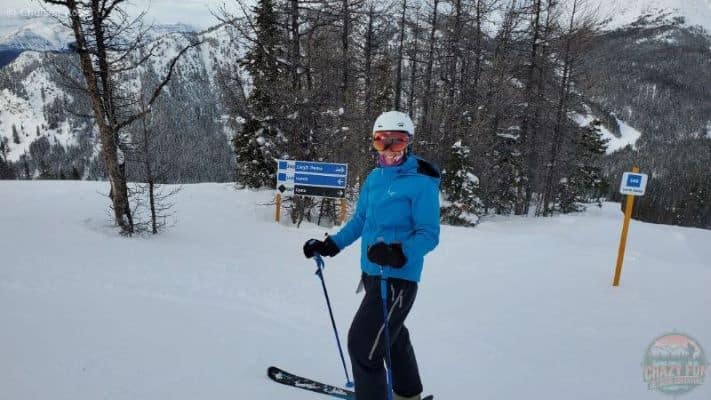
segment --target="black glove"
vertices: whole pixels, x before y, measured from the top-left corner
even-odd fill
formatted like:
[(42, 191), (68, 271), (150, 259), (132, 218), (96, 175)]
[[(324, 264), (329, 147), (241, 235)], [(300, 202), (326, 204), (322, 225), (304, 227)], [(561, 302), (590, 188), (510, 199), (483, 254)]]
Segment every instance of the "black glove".
[(395, 268), (400, 268), (404, 266), (407, 260), (402, 250), (402, 247), (400, 243), (387, 244), (383, 242), (377, 242), (368, 248), (367, 256), (370, 261), (376, 264), (384, 266), (391, 266)]
[(315, 239), (311, 239), (306, 242), (303, 247), (303, 251), (306, 258), (311, 258), (317, 253), (323, 256), (327, 256), (332, 257), (339, 253), (340, 250), (334, 241), (328, 236), (324, 241), (322, 241)]

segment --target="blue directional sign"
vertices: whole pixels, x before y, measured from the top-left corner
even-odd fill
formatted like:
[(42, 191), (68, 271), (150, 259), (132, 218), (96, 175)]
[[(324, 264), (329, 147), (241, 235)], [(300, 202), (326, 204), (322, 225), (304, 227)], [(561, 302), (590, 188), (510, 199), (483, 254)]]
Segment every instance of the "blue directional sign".
[(348, 164), (346, 164), (315, 162), (288, 160), (278, 160), (278, 170), (283, 171), (293, 170), (297, 172), (326, 174), (330, 175), (347, 176), (348, 168)]
[(348, 168), (347, 164), (315, 162), (290, 160), (277, 160), (278, 167), (277, 176), (277, 189), (282, 192), (287, 191), (294, 191), (294, 194), (323, 197), (334, 197), (341, 198), (345, 196), (345, 190), (347, 183), (347, 176)]
[(331, 174), (341, 176), (347, 176), (347, 164), (333, 164), (325, 163), (307, 162), (297, 161), (295, 164), (295, 170), (298, 172), (307, 172), (312, 173)]
[(336, 176), (319, 175), (311, 174), (302, 174), (296, 173), (294, 176), (294, 183), (300, 185), (325, 186), (343, 188), (346, 186), (346, 180), (344, 177)]
[(293, 190), (295, 194), (300, 195), (307, 196), (326, 197), (337, 198), (341, 198), (345, 197), (345, 190), (343, 189), (315, 186), (309, 186), (295, 185)]

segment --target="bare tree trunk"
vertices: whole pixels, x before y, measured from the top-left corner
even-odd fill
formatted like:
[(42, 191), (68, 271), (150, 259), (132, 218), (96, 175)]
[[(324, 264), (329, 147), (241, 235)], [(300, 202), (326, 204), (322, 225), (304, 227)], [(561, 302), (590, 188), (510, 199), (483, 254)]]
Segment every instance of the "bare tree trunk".
[(349, 87), (349, 80), (350, 60), (349, 47), (350, 25), (350, 15), (349, 0), (342, 0), (342, 18), (343, 28), (341, 36), (342, 46), (342, 80), (341, 103), (344, 108), (347, 102)]
[(374, 39), (374, 25), (375, 11), (374, 4), (370, 2), (368, 13), (368, 19), (365, 39), (364, 56), (364, 70), (365, 74), (364, 79), (365, 89), (365, 114), (364, 119), (369, 120), (373, 115), (373, 101), (372, 72)]
[(570, 78), (572, 74), (571, 43), (574, 35), (575, 17), (579, 0), (572, 0), (573, 4), (568, 31), (568, 37), (566, 37), (565, 48), (563, 56), (563, 66), (562, 79), (559, 96), (559, 101), (556, 112), (556, 119), (551, 146), (550, 158), (547, 167), (544, 189), (542, 212), (545, 217), (551, 213), (550, 204), (552, 203), (554, 175), (557, 171), (557, 164), (559, 155), (563, 140), (562, 128), (563, 119), (567, 112), (567, 102), (570, 91)]
[[(151, 230), (153, 234), (157, 234), (158, 230), (156, 218), (156, 212), (154, 190), (154, 182), (155, 184), (152, 168), (152, 163), (150, 145), (150, 135), (151, 133), (147, 125), (145, 117), (141, 119), (143, 142), (143, 159), (145, 179), (148, 185), (149, 203), (151, 218)], [(144, 109), (145, 107), (145, 103), (142, 98), (141, 104)]]
[(119, 225), (122, 233), (130, 235), (134, 229), (129, 203), (125, 174), (119, 162), (117, 140), (118, 136), (115, 130), (115, 115), (111, 114), (112, 100), (106, 101), (111, 92), (109, 71), (103, 39), (103, 29), (98, 10), (98, 0), (93, 0), (92, 5), (92, 21), (95, 31), (100, 76), (103, 82), (103, 97), (100, 91), (86, 37), (82, 27), (81, 15), (79, 11), (75, 0), (68, 0), (63, 4), (68, 8), (70, 19), (76, 42), (76, 46), (80, 59), (81, 70), (87, 85), (96, 122), (98, 126), (102, 148), (102, 158), (106, 166), (111, 187), (111, 196), (115, 222)]
[[(533, 96), (535, 71), (539, 67), (538, 63), (539, 57), (539, 50), (541, 7), (542, 0), (535, 0), (533, 14), (531, 47), (528, 70), (526, 76), (526, 85), (524, 95), (524, 100), (527, 104), (523, 113), (521, 127), (521, 137), (527, 157), (531, 156), (531, 152), (535, 150), (531, 144), (532, 142), (533, 129), (531, 129), (531, 119), (529, 114), (535, 105), (532, 104), (534, 100)], [(532, 172), (527, 164), (525, 175), (527, 179), (522, 179), (517, 187), (517, 202), (515, 212), (516, 215), (524, 215), (527, 211), (526, 196), (525, 194), (532, 182), (530, 182)]]
[[(523, 214), (528, 214), (532, 200), (534, 190), (540, 190), (540, 186), (538, 182), (540, 174), (539, 167), (539, 152), (542, 133), (538, 127), (544, 105), (542, 103), (545, 96), (546, 73), (547, 75), (546, 62), (548, 58), (547, 46), (541, 46), (539, 58), (541, 61), (538, 68), (538, 73), (537, 90), (535, 96), (536, 101), (533, 104), (533, 116), (527, 144), (528, 151), (527, 156), (527, 183), (525, 192), (524, 209)], [(557, 4), (556, 0), (548, 0), (546, 10), (546, 19), (541, 39), (544, 42), (548, 41), (551, 36), (553, 12)]]
[(482, 0), (477, 0), (476, 5), (476, 13), (475, 17), (476, 27), (475, 46), (474, 50), (475, 54), (474, 69), (471, 85), (474, 91), (478, 91), (479, 82), (481, 75), (482, 47), (482, 30), (481, 25), (483, 17), (482, 12)]
[(151, 53), (137, 61), (132, 58), (137, 50), (145, 45), (142, 33), (130, 38), (130, 33), (140, 22), (140, 17), (132, 20), (127, 19), (121, 5), (125, 0), (44, 0), (45, 3), (63, 6), (67, 8), (69, 19), (68, 27), (73, 31), (82, 74), (86, 83), (86, 89), (78, 82), (77, 87), (89, 95), (102, 147), (101, 154), (111, 186), (110, 194), (115, 221), (120, 228), (122, 234), (131, 235), (135, 229), (130, 203), (125, 171), (125, 152), (121, 150), (120, 132), (138, 119), (150, 112), (150, 108), (172, 76), (173, 70), (179, 58), (189, 49), (200, 43), (194, 43), (182, 49), (170, 63), (167, 75), (154, 90), (145, 110), (135, 113), (136, 103), (129, 92), (122, 93), (119, 84), (119, 75), (138, 68), (141, 64), (151, 57)]
[(458, 86), (457, 71), (461, 58), (461, 45), (460, 41), (461, 37), (462, 13), (462, 0), (456, 0), (454, 4), (455, 6), (455, 15), (453, 33), (449, 43), (450, 63), (448, 73), (448, 90), (447, 101), (449, 108), (456, 103), (456, 90)]
[(412, 50), (410, 60), (410, 84), (409, 82), (410, 91), (408, 99), (408, 112), (412, 118), (415, 116), (415, 111), (414, 106), (416, 95), (416, 80), (418, 59), (419, 33), (419, 8), (415, 18), (415, 24)]
[(403, 53), (405, 33), (405, 28), (407, 4), (407, 0), (403, 0), (402, 7), (402, 11), (400, 23), (400, 34), (398, 52), (397, 68), (396, 75), (395, 87), (395, 91), (394, 110), (401, 110), (402, 83), (402, 75)]
[(292, 90), (293, 88), (295, 93), (300, 87), (298, 72), (298, 68), (300, 57), (300, 46), (299, 23), (299, 0), (290, 0), (291, 7), (290, 10), (290, 25), (291, 47), (290, 49), (291, 53), (291, 59), (289, 60), (292, 85)]
[(433, 11), (429, 36), (429, 46), (425, 71), (424, 84), (423, 111), (419, 126), (421, 130), (425, 133), (425, 138), (429, 138), (432, 134), (431, 123), (431, 109), (433, 93), (433, 75), (434, 57), (437, 27), (438, 7), (440, 0), (433, 0)]

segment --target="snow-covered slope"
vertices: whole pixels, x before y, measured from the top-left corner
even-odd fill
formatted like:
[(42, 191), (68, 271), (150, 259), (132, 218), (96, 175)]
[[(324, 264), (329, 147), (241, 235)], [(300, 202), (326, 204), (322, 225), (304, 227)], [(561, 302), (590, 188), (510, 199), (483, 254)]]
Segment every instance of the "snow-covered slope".
[(50, 124), (48, 120), (52, 118), (46, 106), (58, 101), (63, 103), (71, 98), (67, 92), (60, 87), (43, 65), (43, 53), (32, 51), (25, 51), (7, 68), (23, 78), (17, 84), (24, 88), (24, 96), (7, 88), (0, 88), (0, 137), (8, 137), (8, 160), (16, 161), (29, 150), (31, 143), (40, 137), (47, 137), (51, 144), (57, 144), (65, 146), (76, 144), (76, 134), (71, 123), (76, 121), (66, 119), (57, 124)]
[[(76, 137), (87, 128), (85, 119), (78, 118), (75, 114), (91, 114), (87, 99), (75, 99), (66, 88), (49, 57), (55, 57), (66, 63), (72, 54), (48, 54), (43, 51), (23, 50), (13, 61), (1, 70), (0, 78), (0, 139), (5, 138), (8, 151), (8, 160), (17, 161), (29, 148), (32, 142), (41, 137), (47, 137), (51, 144), (71, 145), (77, 143)], [(200, 39), (205, 41), (196, 49), (192, 49), (181, 57), (171, 83), (178, 86), (186, 92), (196, 92), (214, 95), (213, 106), (218, 95), (215, 80), (219, 68), (225, 68), (234, 64), (231, 60), (239, 59), (241, 52), (233, 44), (235, 34), (229, 26), (222, 26), (200, 34)], [(166, 74), (169, 63), (196, 33), (190, 31), (191, 26), (180, 24), (155, 26), (150, 35), (158, 45), (154, 50), (157, 55), (124, 79), (124, 84), (137, 92), (140, 86), (140, 78), (149, 75), (161, 80)], [(84, 110), (73, 100), (83, 101)], [(166, 90), (165, 96), (170, 96), (170, 85)], [(43, 50), (56, 48), (48, 45)], [(187, 96), (195, 100), (198, 96)], [(51, 124), (50, 119), (59, 120)], [(55, 31), (47, 27), (47, 31)]]
[(600, 7), (601, 14), (606, 17), (611, 19), (608, 28), (614, 29), (635, 22), (642, 16), (646, 16), (653, 20), (660, 15), (668, 15), (668, 19), (678, 16), (684, 18), (686, 24), (692, 26), (700, 26), (704, 28), (707, 33), (711, 33), (711, 0), (598, 0)]
[[(615, 119), (620, 131), (620, 136), (616, 135), (603, 125), (599, 126), (602, 138), (607, 140), (606, 154), (610, 154), (624, 148), (629, 145), (635, 148), (636, 143), (641, 136), (640, 132), (627, 124), (623, 121), (616, 118)], [(590, 114), (584, 115), (575, 113), (571, 118), (582, 127), (587, 127), (597, 119)]]
[[(69, 400), (118, 399), (316, 399), (315, 395), (271, 383), (265, 376), (266, 367), (273, 364), (336, 384), (345, 382), (320, 285), (312, 261), (302, 258), (301, 245), (309, 237), (322, 237), (324, 230), (309, 225), (300, 229), (274, 224), (271, 192), (235, 191), (231, 185), (186, 185), (176, 200), (178, 224), (167, 233), (150, 239), (120, 238), (107, 219), (106, 182), (0, 182), (0, 320), (0, 398)], [(602, 399), (646, 400), (663, 396), (649, 391), (643, 381), (641, 365), (646, 347), (658, 336), (674, 330), (691, 335), (711, 352), (711, 322), (707, 316), (711, 297), (711, 231), (632, 222), (620, 288), (611, 287), (621, 220), (619, 204), (607, 204), (583, 214), (544, 219), (496, 218), (471, 229), (443, 226), (440, 245), (428, 258), (415, 306), (408, 320), (426, 390), (440, 399)], [(327, 261), (325, 277), (342, 339), (361, 298), (354, 291), (359, 277), (357, 245)], [(711, 383), (706, 383), (683, 397), (688, 400), (711, 399)]]

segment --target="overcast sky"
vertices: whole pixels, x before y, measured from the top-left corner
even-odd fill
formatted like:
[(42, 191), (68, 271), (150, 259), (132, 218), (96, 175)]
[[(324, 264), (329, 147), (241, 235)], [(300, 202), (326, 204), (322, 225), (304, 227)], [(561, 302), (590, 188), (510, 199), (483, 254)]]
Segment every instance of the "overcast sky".
[[(173, 23), (182, 23), (190, 25), (198, 29), (203, 29), (217, 24), (217, 20), (211, 15), (210, 10), (218, 10), (223, 4), (230, 10), (237, 14), (237, 5), (236, 0), (127, 0), (126, 10), (134, 15), (146, 9), (148, 17), (146, 23), (168, 24)], [(660, 8), (679, 9), (682, 15), (686, 17), (688, 23), (703, 26), (711, 33), (711, 0), (590, 0), (590, 4), (600, 4), (601, 17), (611, 17), (613, 22), (609, 28), (614, 28), (634, 21), (641, 15)], [(0, 35), (22, 25), (22, 21), (18, 21), (18, 17), (41, 15), (42, 10), (39, 4), (42, 0), (0, 0)], [(242, 0), (248, 4), (252, 4), (257, 0)]]
[[(233, 10), (237, 7), (234, 0), (129, 0), (124, 8), (132, 14), (136, 14), (143, 10), (147, 11), (148, 18), (146, 22), (154, 22), (159, 24), (184, 23), (202, 29), (216, 24), (217, 20), (211, 15), (210, 10), (216, 10), (224, 5)], [(7, 24), (21, 16), (37, 16), (43, 13), (38, 0), (0, 0), (0, 26), (4, 20)]]

